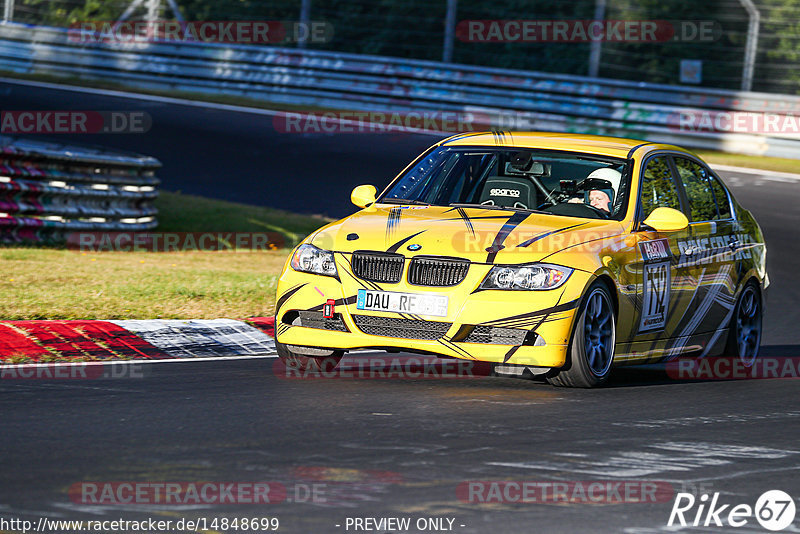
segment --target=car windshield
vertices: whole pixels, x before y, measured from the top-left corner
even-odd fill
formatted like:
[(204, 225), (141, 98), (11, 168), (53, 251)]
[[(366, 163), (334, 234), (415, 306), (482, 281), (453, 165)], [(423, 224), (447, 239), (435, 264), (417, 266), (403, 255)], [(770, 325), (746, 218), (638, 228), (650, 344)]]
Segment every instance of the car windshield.
[(414, 204), (533, 211), (574, 217), (622, 219), (627, 205), (630, 178), (627, 161), (600, 156), (533, 149), (473, 147), (439, 147), (419, 159), (409, 170), (394, 181), (378, 201), (384, 203)]

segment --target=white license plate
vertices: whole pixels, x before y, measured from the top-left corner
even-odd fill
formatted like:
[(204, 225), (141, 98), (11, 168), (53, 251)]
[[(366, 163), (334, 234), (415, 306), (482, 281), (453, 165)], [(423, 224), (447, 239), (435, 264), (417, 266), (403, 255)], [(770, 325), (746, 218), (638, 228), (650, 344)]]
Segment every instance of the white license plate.
[(443, 317), (447, 315), (448, 297), (443, 295), (434, 295), (380, 291), (360, 289), (357, 296), (357, 310), (367, 310), (439, 316)]

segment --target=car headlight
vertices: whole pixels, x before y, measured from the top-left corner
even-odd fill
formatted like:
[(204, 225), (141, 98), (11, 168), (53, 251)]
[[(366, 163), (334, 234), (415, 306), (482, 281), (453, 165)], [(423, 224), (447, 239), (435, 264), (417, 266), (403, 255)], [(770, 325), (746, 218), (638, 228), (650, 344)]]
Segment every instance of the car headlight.
[(525, 265), (494, 265), (481, 284), (479, 289), (522, 290), (549, 290), (557, 288), (564, 284), (574, 270), (566, 267), (547, 264), (527, 264)]
[(296, 249), (292, 257), (291, 267), (297, 271), (337, 277), (337, 271), (334, 260), (333, 252), (322, 250), (310, 244), (303, 244)]

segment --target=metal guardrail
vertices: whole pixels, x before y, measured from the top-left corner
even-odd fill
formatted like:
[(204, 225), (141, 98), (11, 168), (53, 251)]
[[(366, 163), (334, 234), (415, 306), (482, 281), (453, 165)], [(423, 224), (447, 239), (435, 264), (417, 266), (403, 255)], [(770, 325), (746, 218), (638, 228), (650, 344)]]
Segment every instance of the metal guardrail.
[(678, 125), (681, 112), (693, 114), (728, 112), (789, 115), (800, 114), (800, 97), (641, 83), (383, 57), (260, 46), (179, 42), (120, 43), (81, 43), (63, 29), (3, 23), (0, 27), (0, 68), (21, 73), (51, 73), (114, 81), (137, 87), (240, 96), (301, 106), (373, 111), (454, 110), (479, 114), (493, 124), (504, 124), (517, 129), (532, 129), (626, 136), (698, 147), (781, 157), (800, 158), (800, 132), (776, 135), (686, 130)]
[(159, 181), (154, 172), (161, 164), (154, 158), (110, 152), (99, 149), (73, 147), (8, 137), (0, 137), (0, 243), (43, 242), (64, 242), (68, 233), (78, 231), (139, 231), (152, 229), (157, 225), (156, 212), (153, 202), (157, 195), (156, 187)]

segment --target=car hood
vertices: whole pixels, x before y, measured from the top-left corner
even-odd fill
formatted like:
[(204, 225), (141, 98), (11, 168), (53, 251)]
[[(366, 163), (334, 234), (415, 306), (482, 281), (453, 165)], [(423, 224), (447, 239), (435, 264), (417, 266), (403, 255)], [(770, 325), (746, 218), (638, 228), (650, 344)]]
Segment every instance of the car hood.
[(347, 253), (359, 250), (394, 252), (407, 256), (430, 255), (464, 258), (479, 263), (517, 264), (541, 260), (554, 253), (621, 234), (624, 227), (617, 221), (588, 219), (536, 213), (476, 208), (460, 208), (429, 206), (398, 206), (377, 204), (325, 227), (312, 236), (311, 242), (319, 248)]

